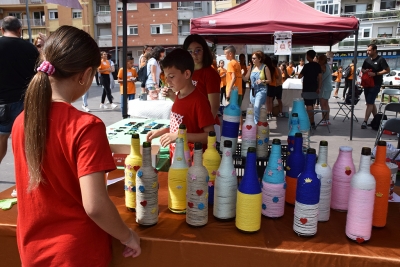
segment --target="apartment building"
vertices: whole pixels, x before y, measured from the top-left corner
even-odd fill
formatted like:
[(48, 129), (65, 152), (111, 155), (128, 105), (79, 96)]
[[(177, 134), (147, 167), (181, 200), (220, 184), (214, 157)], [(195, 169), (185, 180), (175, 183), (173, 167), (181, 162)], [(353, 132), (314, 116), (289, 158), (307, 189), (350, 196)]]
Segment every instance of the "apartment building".
[[(36, 38), (39, 32), (49, 35), (62, 25), (71, 25), (84, 30), (93, 36), (94, 36), (93, 19), (93, 6), (91, 0), (79, 0), (83, 9), (74, 9), (53, 4), (47, 4), (45, 0), (0, 0), (0, 21), (7, 16), (14, 16), (21, 20), (22, 26), (22, 38), (28, 40), (29, 38), (29, 27), (31, 30), (32, 41)], [(28, 6), (28, 12), (27, 14), (26, 6)]]

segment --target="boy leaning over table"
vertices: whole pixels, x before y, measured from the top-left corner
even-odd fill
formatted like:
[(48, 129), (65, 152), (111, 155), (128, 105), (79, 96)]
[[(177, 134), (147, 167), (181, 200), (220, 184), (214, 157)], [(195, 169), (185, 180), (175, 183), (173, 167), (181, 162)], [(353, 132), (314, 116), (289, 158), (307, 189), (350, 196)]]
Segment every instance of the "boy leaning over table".
[(207, 97), (198, 90), (196, 90), (192, 82), (192, 74), (194, 70), (194, 62), (192, 57), (188, 51), (178, 48), (172, 51), (166, 56), (162, 62), (162, 66), (166, 77), (166, 82), (169, 87), (163, 87), (162, 92), (164, 97), (172, 98), (176, 95), (174, 102), (171, 109), (170, 122), (170, 128), (165, 128), (148, 132), (147, 137), (147, 142), (155, 138), (160, 137), (160, 144), (164, 147), (170, 144), (170, 154), (173, 155), (175, 142), (178, 136), (178, 129), (180, 124), (186, 125), (187, 131), (187, 138), (190, 149), (192, 153), (195, 142), (202, 142), (204, 147), (207, 143), (207, 139), (209, 131), (214, 131), (214, 118), (211, 112), (211, 108)]

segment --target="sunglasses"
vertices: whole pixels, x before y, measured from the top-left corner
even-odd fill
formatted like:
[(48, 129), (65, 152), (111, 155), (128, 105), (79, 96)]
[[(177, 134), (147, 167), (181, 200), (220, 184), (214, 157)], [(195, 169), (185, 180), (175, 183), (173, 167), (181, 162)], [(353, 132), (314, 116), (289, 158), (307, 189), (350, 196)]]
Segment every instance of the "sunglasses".
[(40, 45), (36, 45), (37, 48), (41, 48), (43, 46), (39, 44)]
[(204, 50), (199, 48), (192, 51), (193, 50), (186, 50), (192, 55), (194, 54), (197, 55)]

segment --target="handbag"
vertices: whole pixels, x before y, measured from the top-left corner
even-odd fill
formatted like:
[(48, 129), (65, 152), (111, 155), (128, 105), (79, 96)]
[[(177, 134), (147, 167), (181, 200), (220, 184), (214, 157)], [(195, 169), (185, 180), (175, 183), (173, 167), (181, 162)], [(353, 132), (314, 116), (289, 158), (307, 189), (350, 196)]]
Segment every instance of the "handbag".
[(372, 70), (368, 70), (362, 74), (361, 81), (361, 86), (363, 86), (365, 88), (371, 88), (375, 86), (374, 79), (374, 78), (368, 75), (368, 71), (369, 72)]

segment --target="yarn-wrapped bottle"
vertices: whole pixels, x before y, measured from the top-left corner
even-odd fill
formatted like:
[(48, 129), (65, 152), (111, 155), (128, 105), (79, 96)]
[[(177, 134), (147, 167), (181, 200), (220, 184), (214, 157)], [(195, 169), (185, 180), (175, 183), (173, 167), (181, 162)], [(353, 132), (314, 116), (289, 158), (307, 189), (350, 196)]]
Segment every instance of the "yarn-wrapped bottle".
[(251, 147), (256, 147), (257, 135), (257, 130), (256, 126), (254, 122), (254, 109), (252, 104), (249, 104), (249, 106), (247, 109), (246, 117), (245, 121), (242, 126), (242, 136), (241, 151), (241, 155), (242, 157), (246, 157), (248, 148)]
[(306, 110), (304, 100), (303, 98), (297, 98), (293, 100), (293, 103), (292, 112), (289, 118), (289, 123), (291, 123), (292, 113), (297, 113), (299, 118), (300, 130), (303, 136), (303, 153), (305, 154), (307, 150), (310, 146), (310, 123), (307, 111)]
[(175, 142), (176, 143), (175, 152), (173, 158), (173, 162), (168, 172), (168, 207), (172, 212), (177, 213), (186, 213), (186, 192), (187, 186), (186, 179), (188, 170), (188, 166), (185, 160), (184, 153), (184, 140), (181, 138), (177, 138)]
[(376, 149), (376, 155), (374, 163), (371, 166), (371, 174), (375, 177), (376, 183), (376, 189), (374, 205), (373, 218), (372, 225), (376, 227), (384, 227), (386, 224), (388, 208), (388, 202), (390, 189), (391, 179), (391, 172), (389, 168), (386, 163), (386, 141), (378, 141)]
[(262, 197), (260, 185), (258, 180), (258, 176), (256, 167), (256, 148), (250, 147), (247, 154), (246, 163), (243, 177), (240, 183), (237, 193), (236, 218), (235, 224), (238, 229), (245, 232), (255, 232), (259, 230), (261, 226), (261, 211)]
[(370, 147), (363, 147), (362, 149), (359, 170), (356, 174), (354, 174), (351, 180), (351, 186), (350, 190), (348, 208), (346, 226), (346, 236), (359, 243), (367, 241), (371, 238), (372, 226), (372, 222), (374, 203), (376, 183), (374, 176), (370, 173), (371, 151)]
[(259, 120), (258, 120), (256, 128), (257, 128), (257, 136), (256, 154), (258, 158), (266, 158), (268, 155), (269, 132), (269, 125), (267, 119), (267, 113), (265, 105), (262, 105), (262, 106), (260, 110)]
[(233, 164), (232, 153), (231, 154), (232, 141), (226, 140), (223, 144), (222, 155), (222, 159), (215, 178), (213, 215), (217, 218), (223, 220), (230, 220), (235, 218), (236, 212), (237, 185), (237, 177), (235, 168)]
[(225, 140), (229, 140), (232, 142), (232, 146), (231, 151), (234, 155), (236, 152), (238, 136), (240, 122), (241, 110), (238, 104), (238, 91), (237, 87), (233, 87), (231, 91), (229, 103), (224, 110), (222, 128), (221, 139), (221, 143), (224, 143)]
[(268, 162), (268, 164), (265, 170), (261, 185), (262, 185), (262, 214), (267, 217), (276, 218), (283, 216), (284, 212), (285, 202), (285, 195), (286, 187), (285, 178), (283, 164), (281, 156), (281, 141), (278, 139), (273, 139), (270, 156)]
[(207, 224), (208, 220), (208, 185), (209, 177), (207, 169), (203, 165), (203, 158), (202, 160), (203, 152), (203, 146), (201, 142), (196, 142), (194, 149), (194, 164), (188, 169), (187, 176), (187, 196), (186, 217), (186, 221), (188, 225), (195, 226), (203, 226)]
[(209, 184), (208, 193), (208, 198), (209, 198), (208, 202), (211, 206), (212, 205), (214, 200), (214, 185), (217, 171), (220, 165), (221, 159), (221, 157), (216, 149), (216, 134), (214, 131), (210, 131), (208, 137), (208, 143), (207, 148), (204, 153), (203, 156), (203, 164), (207, 170), (209, 175), (209, 179), (208, 186)]
[(296, 196), (297, 178), (304, 169), (305, 157), (302, 150), (302, 146), (303, 140), (302, 133), (295, 133), (294, 145), (288, 152), (286, 164), (286, 178), (285, 178), (287, 186), (286, 191), (285, 201), (290, 204), (294, 205), (295, 203)]
[(347, 146), (341, 146), (339, 149), (339, 154), (337, 159), (332, 169), (332, 187), (331, 204), (331, 208), (338, 211), (347, 211), (348, 207), (348, 200), (349, 196), (350, 186), (351, 179), (355, 172), (355, 167), (353, 162), (352, 153), (352, 148)]
[(187, 136), (187, 130), (186, 125), (182, 124), (179, 125), (178, 134), (178, 138), (182, 138), (184, 142), (183, 144), (184, 146), (184, 152), (185, 160), (189, 168), (192, 164), (192, 161), (190, 153), (190, 150), (188, 145)]
[(315, 149), (309, 148), (306, 155), (306, 162), (304, 170), (298, 178), (296, 192), (296, 199), (294, 213), (294, 220), (293, 229), (298, 235), (307, 236), (312, 236), (317, 233), (318, 215), (318, 206), (320, 194), (320, 182), (315, 171), (316, 153)]
[(125, 193), (125, 204), (128, 210), (134, 212), (136, 207), (136, 173), (142, 165), (142, 156), (140, 153), (140, 141), (139, 134), (135, 133), (136, 134), (132, 134), (131, 143), (131, 147), (130, 154), (126, 157), (125, 162), (125, 183), (124, 187)]
[(328, 149), (328, 141), (320, 141), (319, 151), (317, 163), (315, 169), (317, 176), (320, 180), (321, 184), (319, 207), (318, 221), (322, 222), (324, 221), (328, 221), (330, 216), (330, 208), (332, 185), (332, 170), (327, 161)]
[(142, 148), (143, 146), (142, 167), (136, 172), (136, 186), (137, 190), (136, 195), (137, 204), (136, 209), (136, 221), (139, 225), (150, 226), (157, 224), (158, 220), (158, 176), (158, 171), (152, 167), (151, 150), (151, 142), (143, 142)]
[(288, 142), (287, 148), (288, 152), (292, 151), (292, 149), (294, 146), (295, 138), (295, 134), (299, 132), (300, 134), (300, 127), (298, 115), (297, 113), (292, 113), (290, 121), (290, 129), (288, 135), (287, 144)]

